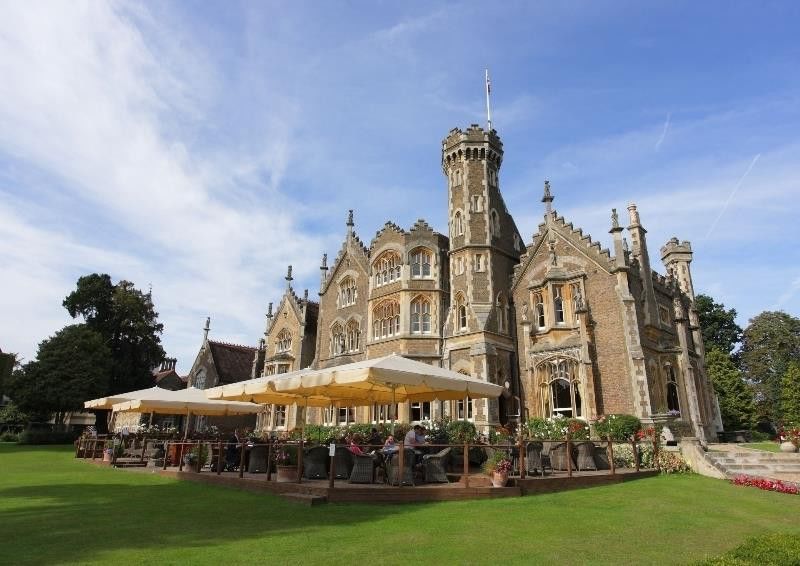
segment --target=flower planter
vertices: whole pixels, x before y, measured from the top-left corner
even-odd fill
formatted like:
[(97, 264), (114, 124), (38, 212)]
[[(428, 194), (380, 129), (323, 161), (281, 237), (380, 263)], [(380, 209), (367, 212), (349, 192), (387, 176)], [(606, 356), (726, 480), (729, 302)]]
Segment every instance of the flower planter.
[(508, 479), (508, 474), (506, 473), (494, 472), (492, 475), (491, 480), (493, 487), (505, 487), (507, 483)]
[(781, 452), (789, 453), (793, 453), (798, 451), (798, 447), (794, 445), (794, 443), (787, 441), (780, 443), (780, 448)]
[(109, 462), (109, 464), (112, 460), (112, 453), (110, 452), (105, 452), (104, 450), (103, 457), (103, 462)]
[(276, 481), (284, 483), (293, 482), (297, 481), (298, 470), (297, 466), (286, 466), (278, 465), (276, 474)]

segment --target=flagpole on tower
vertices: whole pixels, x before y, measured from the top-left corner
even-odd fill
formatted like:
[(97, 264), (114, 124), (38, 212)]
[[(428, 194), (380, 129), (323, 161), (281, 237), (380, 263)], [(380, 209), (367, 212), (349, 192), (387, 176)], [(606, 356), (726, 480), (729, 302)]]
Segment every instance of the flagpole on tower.
[(485, 82), (486, 100), (487, 122), (488, 126), (488, 130), (491, 132), (492, 128), (491, 110), (490, 101), (491, 85), (488, 71), (488, 67), (485, 71)]

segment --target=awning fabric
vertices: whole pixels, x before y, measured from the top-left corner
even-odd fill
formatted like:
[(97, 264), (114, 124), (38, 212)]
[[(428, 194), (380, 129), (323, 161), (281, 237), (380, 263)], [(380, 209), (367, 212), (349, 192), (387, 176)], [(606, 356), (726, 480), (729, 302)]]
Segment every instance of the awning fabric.
[(204, 390), (191, 387), (186, 389), (175, 391), (162, 390), (163, 394), (157, 398), (140, 398), (113, 405), (113, 411), (118, 412), (131, 412), (171, 414), (214, 415), (220, 416), (239, 414), (252, 414), (261, 412), (263, 408), (257, 404), (246, 402), (239, 402), (212, 400), (207, 397)]

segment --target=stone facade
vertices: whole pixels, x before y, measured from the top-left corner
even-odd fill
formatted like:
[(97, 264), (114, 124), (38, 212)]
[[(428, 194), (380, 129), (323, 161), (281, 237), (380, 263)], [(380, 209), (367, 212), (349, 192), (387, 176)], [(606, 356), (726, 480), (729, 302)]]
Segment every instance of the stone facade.
[[(666, 276), (652, 270), (644, 229), (636, 205), (628, 206), (628, 227), (622, 229), (616, 210), (611, 215), (612, 252), (555, 213), (550, 185), (545, 181), (543, 221), (529, 243), (523, 241), (499, 189), (503, 147), (497, 132), (472, 125), (467, 130), (453, 129), (442, 143), (442, 166), (448, 189), (448, 236), (437, 233), (422, 219), (406, 230), (388, 221), (367, 246), (356, 234), (352, 211), (347, 218), (345, 239), (331, 267), (323, 255), (318, 303), (297, 296), (292, 288), (290, 267), (286, 291), (275, 314), (270, 305), (266, 335), (253, 357), (251, 375), (268, 375), (309, 367), (322, 368), (396, 353), (506, 386), (501, 399), (398, 406), (399, 420), (409, 422), (439, 417), (470, 418), (482, 429), (510, 420), (559, 414), (590, 419), (610, 413), (632, 413), (647, 421), (670, 414), (678, 429), (688, 429), (701, 439), (711, 438), (722, 427), (713, 390), (704, 370), (704, 351), (698, 324), (691, 273), (692, 245), (673, 238), (660, 250)], [(390, 418), (389, 406), (311, 410), (307, 416), (292, 408), (270, 408), (261, 426), (268, 431), (294, 428), (302, 417), (313, 423), (381, 422)]]

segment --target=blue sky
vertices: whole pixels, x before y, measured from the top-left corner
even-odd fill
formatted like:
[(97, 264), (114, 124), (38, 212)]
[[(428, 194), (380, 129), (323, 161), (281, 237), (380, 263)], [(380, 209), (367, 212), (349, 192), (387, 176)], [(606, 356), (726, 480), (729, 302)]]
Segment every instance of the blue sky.
[(446, 232), (446, 192), (440, 165), (441, 140), (451, 128), (484, 122), (483, 69), (488, 66), (492, 77), (494, 123), (506, 146), (500, 188), (527, 242), (542, 217), (541, 182), (551, 180), (557, 211), (608, 246), (609, 209), (637, 202), (653, 256), (672, 235), (693, 241), (695, 288), (738, 310), (741, 324), (765, 308), (800, 314), (800, 174), (800, 5), (792, 2), (506, 2), (501, 4), (408, 2), (181, 2), (140, 4), (94, 2), (4, 2), (0, 8), (0, 348), (33, 358), (37, 343), (70, 321), (60, 303), (80, 275), (97, 271), (153, 288), (153, 297), (165, 327), (164, 345), (187, 372), (201, 341), (204, 318), (211, 315), (213, 338), (255, 345), (263, 329), (267, 302), (280, 300), (286, 264), (294, 264), (297, 291), (307, 287), (316, 298), (321, 254), (335, 256), (344, 235), (347, 208), (356, 209), (356, 230), (367, 243), (387, 219), (407, 227), (420, 217)]

